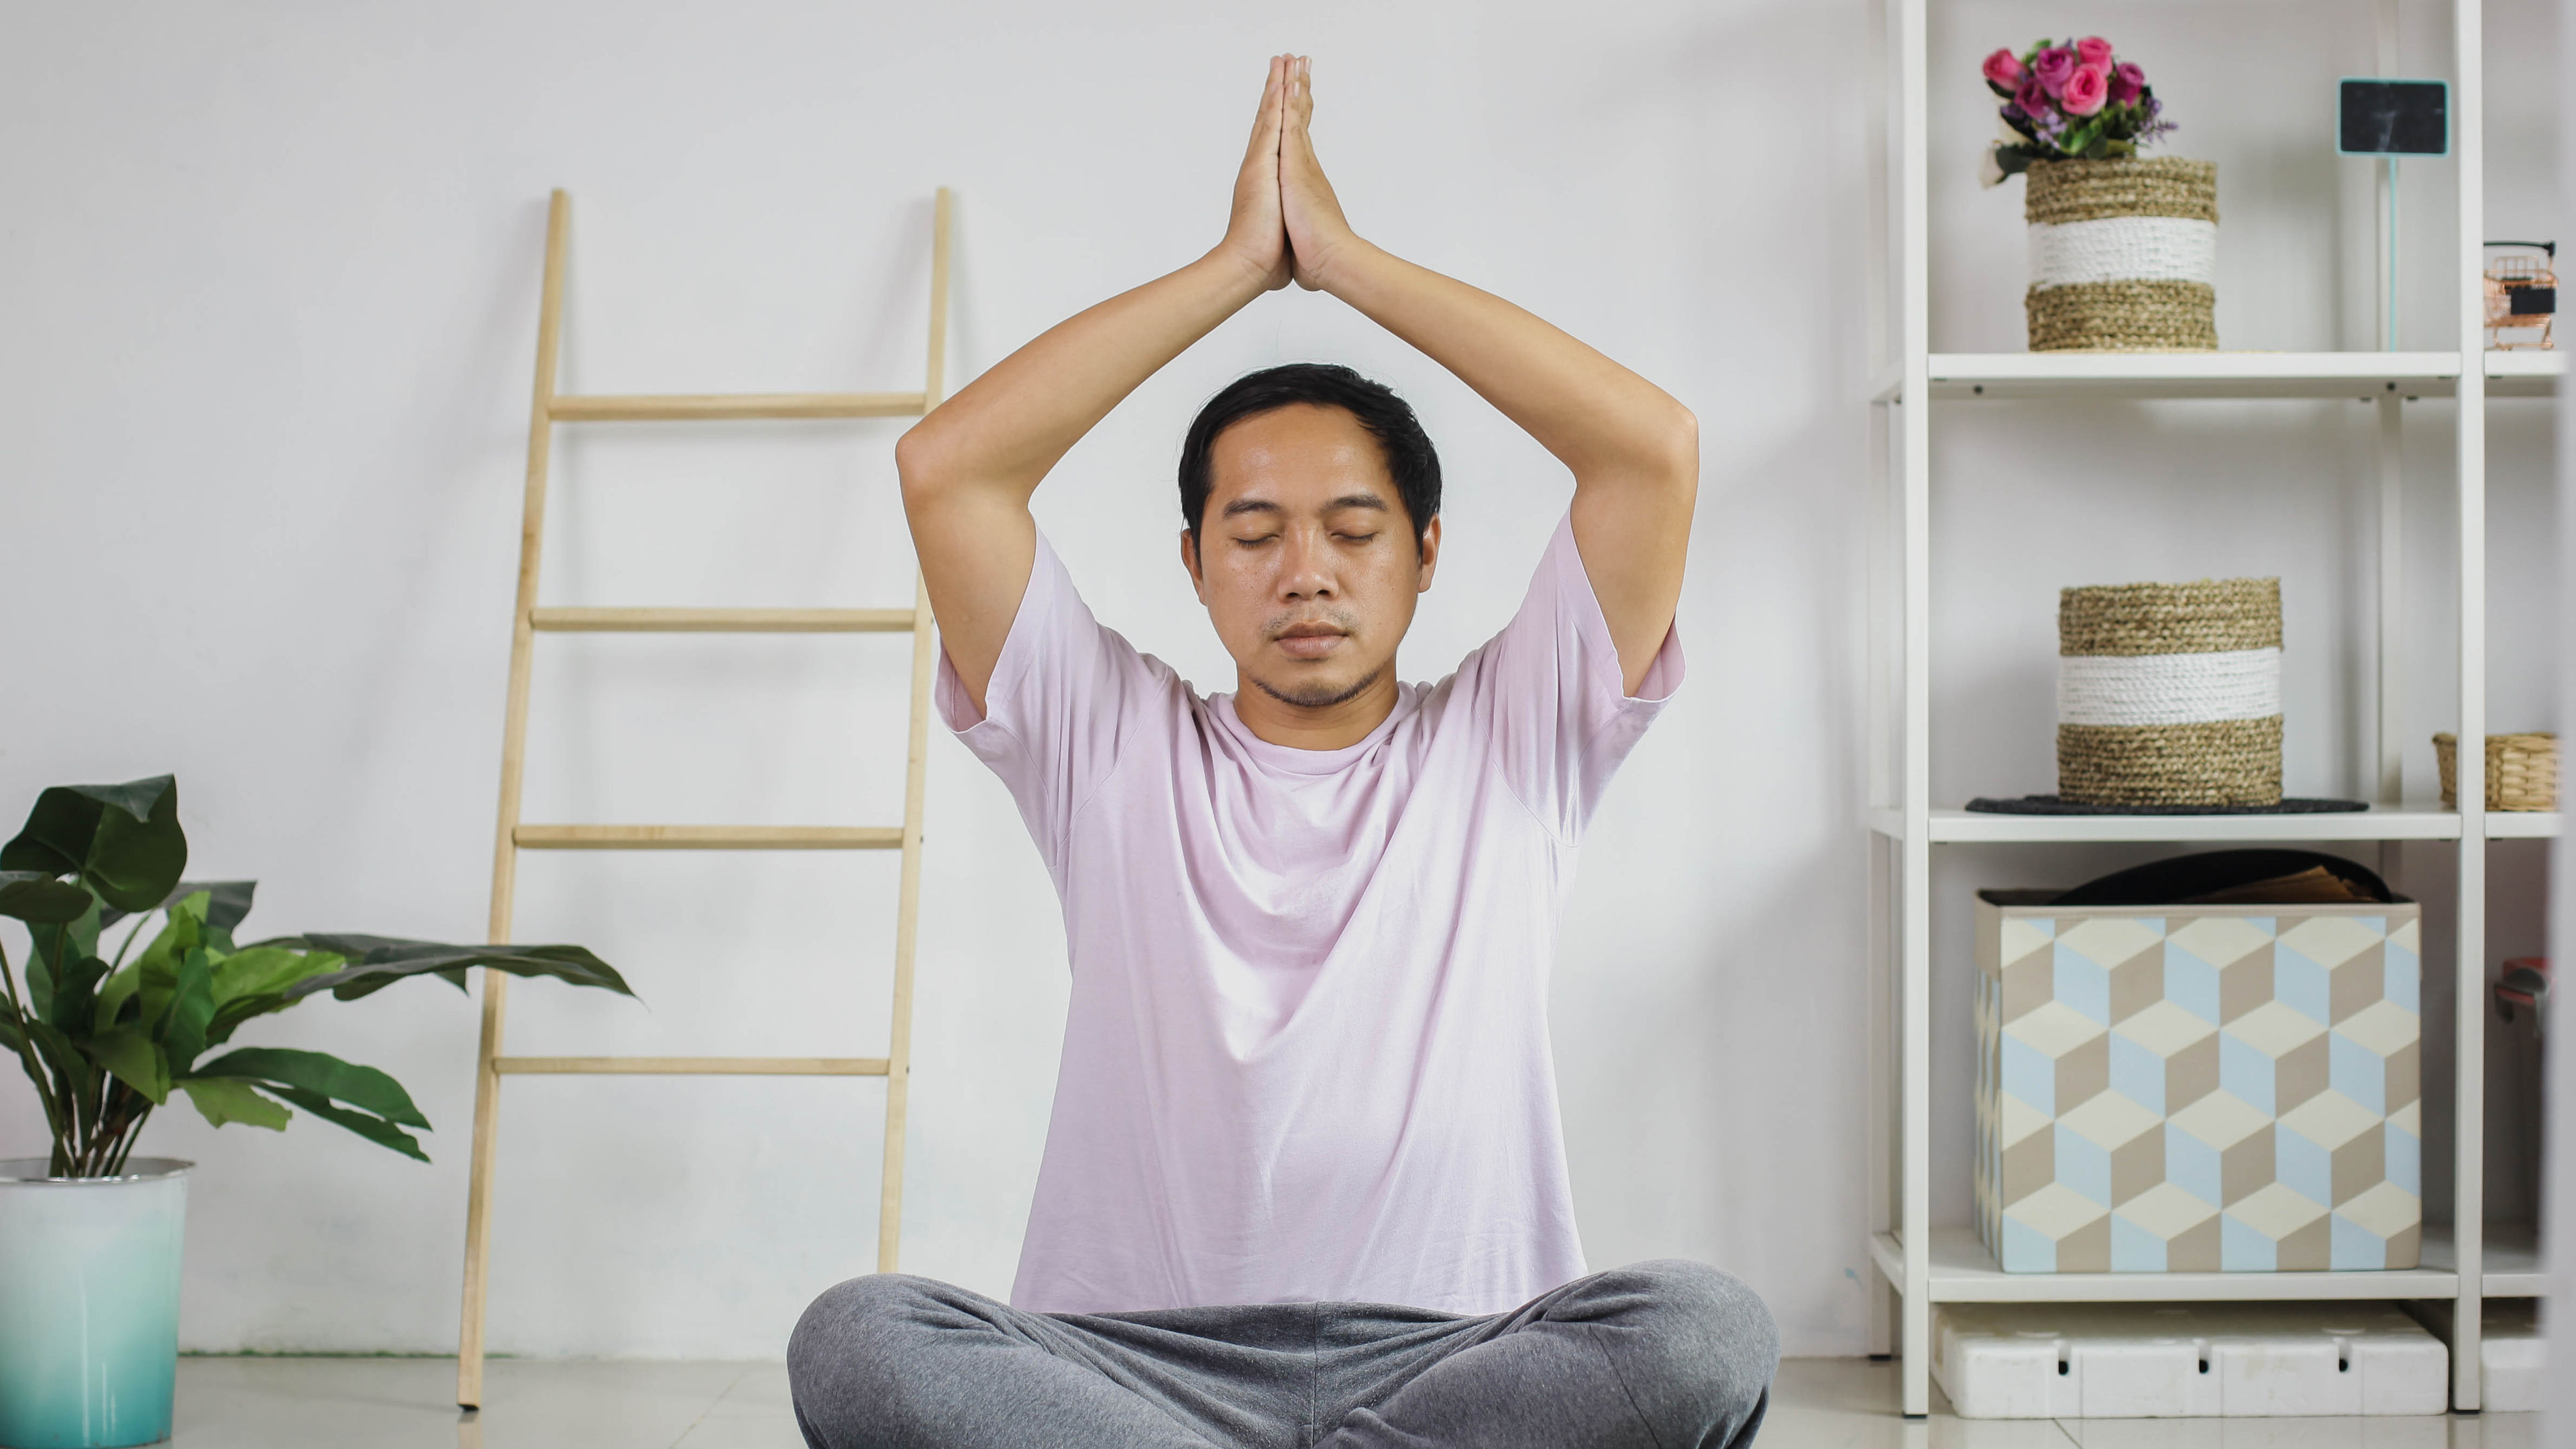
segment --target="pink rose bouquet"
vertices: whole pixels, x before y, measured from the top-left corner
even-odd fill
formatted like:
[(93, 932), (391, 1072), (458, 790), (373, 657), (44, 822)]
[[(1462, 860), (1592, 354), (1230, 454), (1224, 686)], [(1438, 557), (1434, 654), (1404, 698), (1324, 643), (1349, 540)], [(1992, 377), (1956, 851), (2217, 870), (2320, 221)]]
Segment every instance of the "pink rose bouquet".
[(2109, 40), (2096, 36), (2057, 41), (2041, 40), (2018, 54), (2001, 48), (1985, 58), (1980, 69), (1988, 88), (2005, 102), (1999, 112), (2006, 132), (1988, 154), (1989, 185), (2040, 161), (2129, 157), (2174, 130), (2139, 66), (2118, 59)]

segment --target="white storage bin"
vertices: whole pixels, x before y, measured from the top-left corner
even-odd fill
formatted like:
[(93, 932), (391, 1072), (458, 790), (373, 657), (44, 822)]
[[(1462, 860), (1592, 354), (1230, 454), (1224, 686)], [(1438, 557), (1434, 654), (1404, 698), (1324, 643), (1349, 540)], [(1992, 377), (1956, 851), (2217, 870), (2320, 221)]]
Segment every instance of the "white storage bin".
[(2345, 1304), (1943, 1304), (1936, 1310), (1932, 1372), (1961, 1418), (2107, 1418), (2440, 1415), (2448, 1409), (2448, 1351), (2440, 1340), (2392, 1305), (2364, 1302)]
[(2481, 1409), (2493, 1412), (2537, 1412), (2544, 1409), (2548, 1393), (2543, 1333), (2538, 1321), (2538, 1300), (2532, 1299), (2490, 1301), (2486, 1304), (2481, 1339)]
[[(2543, 1410), (2548, 1393), (2544, 1336), (2538, 1319), (2537, 1299), (2493, 1299), (2485, 1302), (2480, 1345), (2480, 1409), (2490, 1412), (2537, 1412)], [(2434, 1333), (2448, 1341), (2453, 1304), (2437, 1300), (2421, 1304), (2421, 1316)]]

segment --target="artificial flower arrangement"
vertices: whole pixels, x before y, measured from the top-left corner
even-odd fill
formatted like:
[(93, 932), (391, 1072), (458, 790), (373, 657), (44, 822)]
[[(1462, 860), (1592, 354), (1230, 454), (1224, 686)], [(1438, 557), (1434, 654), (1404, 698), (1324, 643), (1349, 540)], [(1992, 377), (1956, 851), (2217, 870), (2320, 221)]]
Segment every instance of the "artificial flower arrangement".
[(2019, 55), (2000, 48), (1984, 59), (1981, 72), (1990, 89), (2006, 102), (1999, 111), (2005, 130), (1984, 158), (1983, 182), (1990, 187), (2038, 162), (2131, 157), (2173, 130), (2139, 65), (2119, 60), (2110, 41), (2097, 36), (2058, 42), (2043, 39)]

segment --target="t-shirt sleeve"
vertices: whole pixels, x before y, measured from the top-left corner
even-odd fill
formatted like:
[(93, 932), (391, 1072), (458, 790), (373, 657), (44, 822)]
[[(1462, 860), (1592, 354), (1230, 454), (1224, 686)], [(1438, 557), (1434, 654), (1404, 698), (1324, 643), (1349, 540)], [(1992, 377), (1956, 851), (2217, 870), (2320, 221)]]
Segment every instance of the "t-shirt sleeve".
[(1580, 835), (1618, 767), (1677, 689), (1686, 671), (1676, 628), (1668, 631), (1635, 696), (1627, 695), (1617, 649), (1573, 538), (1570, 515), (1554, 531), (1518, 615), (1462, 668), (1460, 683), (1472, 689), (1470, 705), (1490, 735), (1497, 765), (1520, 801), (1567, 840)]
[(942, 648), (935, 697), (945, 724), (1006, 783), (1051, 870), (1060, 869), (1071, 820), (1118, 765), (1121, 753), (1178, 683), (1167, 667), (1141, 654), (1119, 634), (1099, 624), (1080, 597), (1059, 558), (1041, 533), (1024, 594), (989, 682), (981, 715)]

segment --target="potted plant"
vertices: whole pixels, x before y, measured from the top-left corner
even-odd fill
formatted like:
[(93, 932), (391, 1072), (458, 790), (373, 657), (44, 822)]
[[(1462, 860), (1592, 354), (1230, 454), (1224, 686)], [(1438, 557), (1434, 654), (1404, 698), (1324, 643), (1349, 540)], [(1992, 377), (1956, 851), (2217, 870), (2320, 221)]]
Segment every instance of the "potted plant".
[(2098, 37), (2039, 42), (2019, 54), (1999, 48), (1981, 64), (1985, 84), (2001, 99), (2002, 135), (1984, 154), (1983, 178), (1990, 187), (2015, 174), (2025, 174), (2030, 276), (2025, 300), (2030, 350), (2212, 350), (2218, 345), (2214, 325), (2215, 163), (2175, 158), (2140, 159), (2138, 152), (2175, 130), (2139, 66), (2119, 59), (2109, 41)]
[[(241, 1026), (324, 993), (351, 1001), (413, 976), (434, 975), (464, 990), (472, 965), (633, 994), (614, 968), (579, 946), (463, 946), (363, 935), (303, 935), (239, 944), (233, 934), (251, 907), (254, 882), (183, 882), (187, 853), (172, 776), (43, 790), (21, 833), (0, 849), (0, 914), (26, 924), (30, 950), (17, 970), (0, 951), (0, 1050), (15, 1057), (35, 1086), (52, 1139), (48, 1158), (0, 1159), (0, 1444), (12, 1449), (102, 1448), (156, 1443), (170, 1435), (187, 1162), (130, 1156), (146, 1119), (177, 1092), (214, 1126), (240, 1122), (282, 1131), (297, 1108), (425, 1163), (415, 1131), (430, 1127), (405, 1090), (386, 1073), (317, 1051), (227, 1044)], [(131, 918), (111, 955), (106, 937)]]

